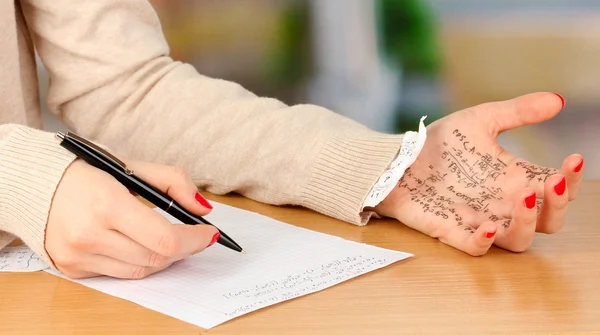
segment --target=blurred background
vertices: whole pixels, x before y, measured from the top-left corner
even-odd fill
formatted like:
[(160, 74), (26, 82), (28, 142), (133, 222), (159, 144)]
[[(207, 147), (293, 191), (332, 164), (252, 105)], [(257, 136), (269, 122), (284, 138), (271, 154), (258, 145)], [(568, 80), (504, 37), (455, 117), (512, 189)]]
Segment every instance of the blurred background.
[[(538, 164), (559, 167), (564, 157), (573, 152), (583, 153), (586, 158), (585, 179), (600, 179), (600, 154), (596, 151), (600, 138), (600, 118), (598, 114), (600, 65), (600, 1), (594, 0), (251, 0), (150, 0), (160, 16), (174, 59), (193, 64), (203, 74), (237, 82), (258, 95), (278, 98), (288, 104), (311, 103), (322, 105), (379, 131), (391, 133), (417, 129), (419, 117), (428, 114), (427, 124), (454, 111), (485, 102), (508, 99), (535, 91), (557, 91), (566, 98), (567, 106), (559, 116), (551, 121), (502, 134), (501, 142), (507, 149)], [(53, 130), (61, 127), (46, 111), (46, 129)], [(42, 93), (47, 83), (47, 74), (40, 68)]]

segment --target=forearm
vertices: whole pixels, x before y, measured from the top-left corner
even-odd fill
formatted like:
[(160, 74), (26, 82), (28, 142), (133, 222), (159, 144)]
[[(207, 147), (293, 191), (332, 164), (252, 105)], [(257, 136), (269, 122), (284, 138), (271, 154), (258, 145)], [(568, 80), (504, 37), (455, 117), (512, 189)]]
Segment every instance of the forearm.
[(277, 100), (258, 97), (234, 83), (202, 76), (191, 66), (171, 60), (155, 13), (146, 1), (139, 0), (123, 2), (101, 1), (74, 3), (64, 0), (28, 0), (24, 11), (35, 34), (36, 45), (51, 75), (48, 104), (53, 112), (80, 134), (105, 145), (122, 155), (137, 159), (161, 162), (179, 166), (190, 172), (198, 184), (215, 193), (237, 192), (257, 200), (273, 204), (302, 205), (341, 219), (362, 224), (359, 214), (369, 191), (400, 150), (403, 136), (376, 133), (355, 122), (320, 107), (308, 105), (287, 106)]
[[(201, 76), (189, 65), (172, 65), (170, 72), (151, 84), (152, 89), (128, 82), (132, 76), (127, 76), (98, 90), (92, 95), (73, 100), (62, 108), (76, 131), (106, 145), (121, 155), (141, 160), (154, 161), (182, 167), (190, 173), (198, 185), (218, 194), (237, 192), (256, 200), (272, 204), (288, 204), (305, 206), (347, 221), (363, 223), (358, 216), (368, 192), (397, 154), (401, 146), (402, 136), (380, 134), (323, 108), (311, 105), (287, 106), (273, 99), (256, 97), (236, 84)], [(112, 107), (99, 110), (103, 103), (97, 100), (97, 96), (105, 97)], [(118, 90), (123, 99), (118, 102), (113, 98)], [(131, 91), (123, 92), (123, 87), (131, 87)], [(81, 113), (94, 108), (95, 113)], [(133, 105), (129, 99), (136, 99)]]

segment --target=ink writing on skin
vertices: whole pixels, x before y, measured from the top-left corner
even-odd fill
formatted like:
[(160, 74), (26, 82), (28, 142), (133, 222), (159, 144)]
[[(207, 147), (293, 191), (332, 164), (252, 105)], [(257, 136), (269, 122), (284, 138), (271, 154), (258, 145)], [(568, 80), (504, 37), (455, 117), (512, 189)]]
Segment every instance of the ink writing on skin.
[[(439, 166), (429, 165), (425, 172), (421, 171), (417, 173), (408, 168), (399, 183), (399, 187), (407, 189), (410, 195), (410, 200), (418, 204), (424, 212), (442, 219), (455, 221), (457, 225), (472, 233), (474, 229), (463, 219), (466, 213), (475, 211), (478, 215), (478, 220), (482, 217), (494, 222), (500, 222), (504, 228), (510, 227), (511, 219), (496, 214), (493, 208), (505, 200), (506, 195), (502, 188), (502, 177), (506, 176), (509, 166), (499, 158), (477, 148), (461, 130), (455, 129), (452, 133), (452, 139), (447, 142), (442, 142), (439, 159)], [(557, 170), (541, 167), (520, 161), (514, 165), (519, 169), (523, 170), (528, 181), (544, 182)], [(538, 214), (541, 206), (541, 199), (537, 205)]]
[(555, 169), (540, 167), (524, 162), (517, 162), (516, 165), (525, 169), (526, 177), (529, 181), (536, 179), (540, 182), (545, 182), (551, 175), (555, 173)]

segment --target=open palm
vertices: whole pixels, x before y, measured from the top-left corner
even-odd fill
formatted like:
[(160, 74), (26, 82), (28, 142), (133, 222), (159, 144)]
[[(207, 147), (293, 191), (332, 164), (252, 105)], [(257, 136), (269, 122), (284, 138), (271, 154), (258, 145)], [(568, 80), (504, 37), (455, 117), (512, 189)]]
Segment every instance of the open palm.
[(578, 153), (567, 157), (560, 169), (537, 166), (513, 155), (502, 148), (497, 141), (497, 137), (501, 132), (530, 124), (542, 122), (555, 116), (563, 108), (563, 99), (552, 93), (534, 93), (511, 100), (484, 104), (460, 111), (438, 120), (427, 127), (428, 138), (417, 159), (405, 173), (398, 185), (375, 210), (381, 214), (395, 218), (404, 224), (474, 256), (485, 254), (492, 244), (516, 252), (524, 251), (531, 246), (535, 233), (556, 233), (564, 223), (568, 202), (576, 198), (580, 185), (583, 159)]

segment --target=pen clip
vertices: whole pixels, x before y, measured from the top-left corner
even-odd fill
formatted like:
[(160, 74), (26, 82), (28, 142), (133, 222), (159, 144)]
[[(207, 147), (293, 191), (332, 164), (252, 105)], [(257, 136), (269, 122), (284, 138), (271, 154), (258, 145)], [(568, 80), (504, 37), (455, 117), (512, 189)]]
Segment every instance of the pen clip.
[(132, 175), (133, 171), (127, 168), (126, 164), (110, 153), (102, 148), (96, 145), (92, 142), (72, 132), (68, 132), (65, 134), (59, 132), (55, 135), (60, 139), (64, 139), (66, 137), (76, 141), (93, 149), (110, 161), (124, 170), (125, 174)]

